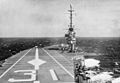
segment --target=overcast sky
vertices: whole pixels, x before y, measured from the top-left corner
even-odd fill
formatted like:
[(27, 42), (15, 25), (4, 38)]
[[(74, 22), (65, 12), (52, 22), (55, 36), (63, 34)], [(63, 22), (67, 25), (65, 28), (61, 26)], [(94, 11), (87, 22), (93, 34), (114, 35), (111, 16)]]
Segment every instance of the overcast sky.
[(69, 20), (69, 15), (67, 11), (69, 8), (70, 3), (72, 3), (73, 7), (75, 10), (75, 14), (73, 20), (76, 30), (77, 36), (82, 37), (120, 37), (120, 0), (72, 0), (74, 1), (66, 0), (0, 0), (0, 37), (60, 37), (64, 36), (65, 32), (67, 32), (66, 29), (68, 28)]

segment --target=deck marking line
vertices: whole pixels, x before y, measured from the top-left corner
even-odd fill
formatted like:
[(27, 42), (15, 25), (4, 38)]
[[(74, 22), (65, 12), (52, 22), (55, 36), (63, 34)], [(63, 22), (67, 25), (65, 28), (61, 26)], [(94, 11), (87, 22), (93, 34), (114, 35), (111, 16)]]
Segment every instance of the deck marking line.
[(10, 67), (3, 73), (0, 77), (1, 78), (10, 70), (21, 60), (31, 51), (31, 49), (29, 50), (19, 59)]
[[(13, 72), (18, 73), (22, 73), (23, 71), (25, 76), (26, 75), (32, 77), (28, 79), (17, 79), (11, 78), (7, 81), (12, 82), (16, 82), (14, 83), (19, 82), (25, 82), (34, 81), (36, 78), (35, 71), (33, 70), (18, 70)], [(26, 73), (25, 74), (25, 72), (26, 72)]]
[(50, 54), (45, 50), (43, 48), (43, 51), (47, 53), (59, 66), (63, 69), (73, 78), (74, 78), (74, 75), (73, 75), (61, 64)]
[(57, 82), (58, 78), (54, 70), (52, 69), (49, 70), (52, 77), (55, 82), (56, 80)]
[(35, 59), (34, 59), (30, 61), (28, 61), (28, 63), (33, 65), (35, 69), (35, 70), (39, 70), (39, 66), (47, 62), (39, 58), (38, 49), (36, 46), (35, 55)]

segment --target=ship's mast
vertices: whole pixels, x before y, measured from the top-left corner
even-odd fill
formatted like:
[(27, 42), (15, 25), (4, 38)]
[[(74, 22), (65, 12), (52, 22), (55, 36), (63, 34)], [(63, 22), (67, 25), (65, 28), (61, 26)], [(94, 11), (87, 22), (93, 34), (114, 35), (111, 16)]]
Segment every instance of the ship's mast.
[(73, 18), (73, 14), (74, 10), (72, 9), (72, 5), (70, 3), (70, 10), (67, 11), (70, 12), (70, 23), (69, 28), (73, 28), (73, 22), (72, 24), (73, 20), (72, 22)]
[(75, 48), (76, 42), (75, 32), (73, 26), (73, 14), (74, 10), (72, 9), (72, 5), (70, 3), (70, 10), (67, 11), (70, 12), (70, 22), (68, 32), (69, 33), (65, 34), (65, 36), (67, 43), (69, 46), (68, 50), (70, 51), (68, 52), (75, 52)]

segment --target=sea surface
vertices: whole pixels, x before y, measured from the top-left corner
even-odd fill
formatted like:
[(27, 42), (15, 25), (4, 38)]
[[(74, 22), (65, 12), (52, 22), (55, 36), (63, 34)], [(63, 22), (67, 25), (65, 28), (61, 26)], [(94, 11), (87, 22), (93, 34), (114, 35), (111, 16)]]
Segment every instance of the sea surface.
[[(95, 55), (92, 56), (86, 55), (86, 58), (89, 58), (90, 57), (98, 59), (102, 61), (103, 62), (102, 65), (103, 66), (107, 68), (108, 67), (112, 67), (110, 68), (114, 67), (114, 62), (116, 62), (120, 63), (120, 37), (101, 37), (97, 38), (89, 37), (77, 37), (77, 42), (76, 46), (78, 47), (79, 52), (83, 51), (87, 53), (92, 53), (101, 54), (98, 56), (93, 56)], [(47, 37), (45, 38), (0, 38), (0, 60), (3, 60), (9, 58), (11, 56), (15, 55), (15, 54), (20, 52), (21, 51), (32, 48), (32, 47), (36, 46), (36, 45), (40, 47), (44, 47), (53, 45), (58, 44), (65, 43), (65, 39), (61, 37), (53, 37), (47, 38)], [(107, 64), (104, 64), (105, 63)]]

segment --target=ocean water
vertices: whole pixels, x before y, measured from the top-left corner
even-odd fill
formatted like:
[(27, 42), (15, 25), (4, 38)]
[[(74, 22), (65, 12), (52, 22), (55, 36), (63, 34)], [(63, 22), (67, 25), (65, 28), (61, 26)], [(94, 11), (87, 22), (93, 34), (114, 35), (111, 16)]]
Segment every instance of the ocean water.
[[(97, 38), (89, 37), (77, 37), (77, 42), (76, 46), (80, 49), (82, 49), (79, 51), (83, 51), (89, 53), (91, 53), (102, 54), (98, 56), (91, 56), (93, 55), (89, 56), (89, 55), (87, 56), (86, 54), (86, 58), (87, 58), (91, 57), (99, 60), (103, 62), (102, 64), (101, 62), (102, 66), (103, 66), (107, 68), (108, 67), (114, 67), (114, 62), (116, 62), (120, 63), (120, 37), (101, 37)], [(58, 37), (54, 38), (54, 37), (49, 38), (45, 37), (47, 38), (0, 38), (0, 60), (7, 58), (23, 50), (31, 48), (37, 45), (39, 46), (41, 43), (42, 45), (41, 47), (49, 46), (55, 44), (65, 43), (65, 39), (61, 37)], [(104, 64), (105, 63), (107, 64)]]

